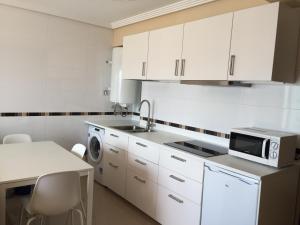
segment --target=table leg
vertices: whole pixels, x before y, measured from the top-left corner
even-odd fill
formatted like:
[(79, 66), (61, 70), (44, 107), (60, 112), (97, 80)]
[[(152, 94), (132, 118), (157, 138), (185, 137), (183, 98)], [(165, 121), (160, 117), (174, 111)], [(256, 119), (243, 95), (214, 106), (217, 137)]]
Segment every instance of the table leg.
[[(89, 170), (87, 180), (87, 225), (92, 225), (92, 221), (93, 205), (93, 194), (94, 176), (94, 170)], [(0, 225), (2, 225), (1, 223)]]
[(6, 189), (5, 187), (0, 185), (0, 225), (6, 225)]

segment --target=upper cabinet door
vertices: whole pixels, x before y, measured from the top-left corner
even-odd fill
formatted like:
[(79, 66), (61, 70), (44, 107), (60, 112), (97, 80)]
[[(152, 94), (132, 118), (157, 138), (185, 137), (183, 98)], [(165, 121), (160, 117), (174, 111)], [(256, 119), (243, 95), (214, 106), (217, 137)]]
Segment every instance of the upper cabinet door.
[(279, 7), (279, 3), (274, 3), (235, 12), (234, 15), (232, 36), (231, 51), (228, 80), (245, 81), (268, 81), (272, 80), (272, 76), (276, 41)]
[(183, 29), (183, 24), (174, 26), (157, 30), (151, 31), (149, 37), (149, 51), (148, 58), (147, 79), (154, 80), (177, 80), (179, 79), (181, 55), (182, 53)]
[(126, 79), (146, 79), (147, 75), (147, 64), (148, 46), (149, 32), (143, 32), (145, 33), (141, 33), (124, 37), (123, 44), (123, 60), (122, 64), (123, 78)]
[(184, 29), (184, 35), (182, 59), (185, 60), (184, 74), (183, 72), (180, 80), (227, 80), (228, 64), (229, 60), (231, 36), (233, 13), (229, 13), (222, 15), (208, 18), (185, 24)]

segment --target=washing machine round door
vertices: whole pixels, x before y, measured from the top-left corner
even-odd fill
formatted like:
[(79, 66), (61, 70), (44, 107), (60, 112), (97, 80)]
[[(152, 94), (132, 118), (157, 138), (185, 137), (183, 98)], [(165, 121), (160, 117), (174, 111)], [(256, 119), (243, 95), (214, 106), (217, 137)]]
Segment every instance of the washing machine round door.
[(89, 157), (92, 161), (97, 162), (98, 162), (102, 159), (103, 153), (103, 146), (101, 138), (97, 135), (92, 135), (89, 141), (88, 150)]

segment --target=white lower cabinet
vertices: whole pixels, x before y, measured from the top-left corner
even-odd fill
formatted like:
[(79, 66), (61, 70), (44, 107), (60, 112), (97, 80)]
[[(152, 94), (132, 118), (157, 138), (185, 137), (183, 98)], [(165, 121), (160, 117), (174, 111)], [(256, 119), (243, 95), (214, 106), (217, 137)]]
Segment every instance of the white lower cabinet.
[(156, 217), (157, 221), (163, 225), (200, 225), (200, 216), (201, 210), (200, 206), (185, 198), (184, 197), (161, 186), (158, 187), (157, 200)]
[(153, 218), (156, 218), (155, 212), (156, 206), (157, 184), (141, 175), (129, 169), (127, 170), (126, 185), (126, 199), (144, 212)]
[(125, 191), (126, 169), (126, 156), (127, 152), (123, 150), (117, 148), (106, 144), (104, 147), (104, 161), (103, 159), (104, 165), (103, 164), (104, 174), (104, 183), (108, 188), (112, 190), (116, 193), (123, 197), (125, 197)]
[(197, 182), (170, 170), (160, 167), (159, 170), (159, 174), (158, 181), (159, 185), (166, 187), (166, 188), (175, 192), (185, 197), (190, 200), (199, 205), (201, 204), (202, 194), (202, 183)]

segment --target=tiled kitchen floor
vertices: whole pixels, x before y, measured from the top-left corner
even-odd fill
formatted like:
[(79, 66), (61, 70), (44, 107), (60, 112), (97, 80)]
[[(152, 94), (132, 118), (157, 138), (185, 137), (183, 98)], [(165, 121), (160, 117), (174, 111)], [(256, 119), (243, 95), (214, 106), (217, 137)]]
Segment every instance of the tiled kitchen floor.
[[(108, 189), (96, 183), (95, 182), (94, 191), (94, 203), (93, 224), (96, 225), (160, 225), (135, 207)], [(10, 220), (11, 222), (7, 225), (17, 225), (19, 208), (18, 200), (16, 199), (14, 200), (10, 200), (9, 204), (8, 209), (10, 216)], [(63, 216), (58, 218), (48, 218), (47, 225), (65, 225), (65, 217)], [(38, 224), (40, 223), (32, 223), (32, 225)]]

